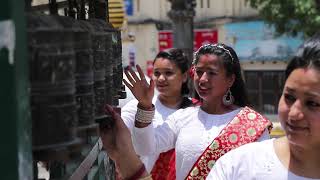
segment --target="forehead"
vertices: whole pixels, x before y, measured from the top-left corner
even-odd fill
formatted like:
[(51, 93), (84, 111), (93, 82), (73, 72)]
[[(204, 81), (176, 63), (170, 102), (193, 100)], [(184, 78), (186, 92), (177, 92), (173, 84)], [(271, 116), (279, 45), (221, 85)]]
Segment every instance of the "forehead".
[(308, 94), (309, 93), (316, 94), (320, 95), (320, 73), (319, 71), (312, 68), (299, 68), (292, 71), (292, 72), (289, 76), (286, 82), (285, 86), (291, 88), (292, 88), (298, 91), (303, 91), (303, 92)]
[(197, 64), (196, 63), (196, 67), (200, 68), (205, 67), (209, 68), (210, 67), (215, 68), (219, 67), (220, 69), (222, 66), (222, 62), (220, 57), (216, 55), (212, 54), (204, 54), (199, 57), (199, 60)]
[(178, 68), (174, 62), (173, 61), (166, 58), (164, 58), (160, 57), (162, 58), (157, 58), (155, 61), (153, 67), (154, 65), (154, 69), (164, 69), (162, 68), (171, 69)]

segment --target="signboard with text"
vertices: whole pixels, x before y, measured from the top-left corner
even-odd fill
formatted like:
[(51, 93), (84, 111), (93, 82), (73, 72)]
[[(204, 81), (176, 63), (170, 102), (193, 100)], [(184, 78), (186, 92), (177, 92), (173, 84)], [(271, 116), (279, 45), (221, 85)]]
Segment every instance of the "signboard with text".
[[(217, 43), (218, 41), (218, 32), (217, 30), (209, 29), (197, 29), (195, 30), (194, 31), (194, 50), (196, 50), (202, 45), (210, 43)], [(168, 49), (173, 48), (173, 35), (172, 31), (168, 31), (170, 30), (166, 31), (159, 31), (158, 35), (159, 37), (159, 50), (162, 51)]]
[(125, 5), (126, 13), (128, 16), (132, 16), (133, 14), (133, 0), (124, 0)]
[(159, 51), (161, 51), (172, 48), (173, 46), (173, 36), (172, 31), (159, 31), (158, 35), (159, 41)]

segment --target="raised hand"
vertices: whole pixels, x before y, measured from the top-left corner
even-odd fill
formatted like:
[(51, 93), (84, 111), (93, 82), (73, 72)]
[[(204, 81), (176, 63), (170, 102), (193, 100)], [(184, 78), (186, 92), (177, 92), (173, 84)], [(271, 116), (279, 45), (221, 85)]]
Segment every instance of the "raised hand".
[(138, 72), (139, 76), (138, 78), (137, 74), (129, 67), (126, 71), (125, 69), (125, 74), (128, 80), (123, 79), (124, 84), (130, 89), (132, 93), (139, 102), (139, 105), (147, 109), (151, 107), (152, 107), (152, 99), (154, 95), (154, 83), (152, 79), (150, 80), (150, 84), (146, 81), (145, 76), (140, 66), (138, 65), (137, 64), (136, 68)]

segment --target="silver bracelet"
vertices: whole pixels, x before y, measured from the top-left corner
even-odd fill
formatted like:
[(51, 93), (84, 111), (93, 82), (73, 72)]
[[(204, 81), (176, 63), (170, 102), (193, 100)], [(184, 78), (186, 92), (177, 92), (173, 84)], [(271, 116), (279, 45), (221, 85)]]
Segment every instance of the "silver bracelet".
[(155, 113), (155, 109), (154, 108), (150, 110), (144, 110), (138, 107), (137, 106), (137, 111), (135, 116), (135, 120), (139, 122), (147, 124), (151, 123)]

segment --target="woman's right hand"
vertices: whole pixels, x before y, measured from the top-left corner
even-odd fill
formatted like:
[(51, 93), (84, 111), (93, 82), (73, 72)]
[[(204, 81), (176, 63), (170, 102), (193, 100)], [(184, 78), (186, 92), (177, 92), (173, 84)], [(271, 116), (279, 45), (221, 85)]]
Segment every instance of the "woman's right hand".
[[(112, 123), (105, 125), (100, 125), (99, 131), (100, 137), (102, 141), (104, 149), (107, 153), (110, 158), (116, 163), (119, 169), (121, 176), (125, 178), (130, 177), (137, 172), (140, 167), (142, 166), (142, 162), (136, 154), (133, 146), (129, 129), (126, 126), (118, 113), (116, 113), (110, 105), (106, 105), (106, 109), (108, 113), (112, 118)], [(147, 175), (146, 171), (143, 175)]]
[(154, 83), (152, 79), (150, 80), (150, 84), (146, 81), (145, 76), (140, 66), (138, 65), (137, 64), (136, 68), (140, 77), (138, 77), (136, 73), (129, 67), (129, 68), (125, 70), (125, 74), (128, 80), (123, 79), (124, 84), (130, 89), (132, 93), (139, 102), (139, 105), (143, 108), (148, 109), (152, 108), (152, 99), (154, 95)]

